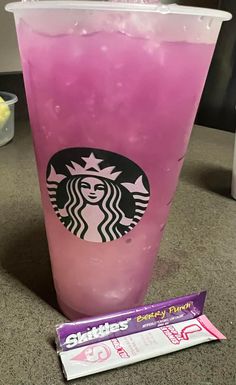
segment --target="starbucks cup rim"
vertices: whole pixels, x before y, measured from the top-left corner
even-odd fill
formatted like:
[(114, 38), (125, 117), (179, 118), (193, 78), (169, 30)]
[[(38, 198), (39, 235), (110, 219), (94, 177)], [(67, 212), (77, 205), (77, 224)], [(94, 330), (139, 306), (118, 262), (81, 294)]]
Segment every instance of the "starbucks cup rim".
[(125, 11), (146, 12), (163, 14), (168, 15), (174, 14), (177, 15), (184, 15), (217, 18), (223, 22), (231, 19), (232, 15), (228, 12), (212, 9), (196, 7), (182, 6), (175, 4), (166, 5), (158, 3), (159, 4), (127, 3), (107, 1), (58, 1), (37, 1), (15, 2), (7, 4), (5, 7), (6, 11), (12, 12), (41, 9), (50, 9), (54, 10), (61, 9), (72, 9), (96, 11)]

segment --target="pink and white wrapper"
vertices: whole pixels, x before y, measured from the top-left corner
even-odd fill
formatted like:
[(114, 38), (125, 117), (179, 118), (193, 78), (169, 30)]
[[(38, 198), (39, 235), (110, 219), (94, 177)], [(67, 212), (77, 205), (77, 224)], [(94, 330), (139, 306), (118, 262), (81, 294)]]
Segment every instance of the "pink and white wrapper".
[(170, 353), (197, 345), (205, 342), (226, 339), (224, 335), (218, 331), (205, 315), (202, 315), (197, 318), (173, 324), (118, 338), (114, 338), (109, 340), (67, 351), (63, 351), (59, 353), (62, 363), (65, 376), (67, 380), (69, 380), (97, 373), (119, 367), (128, 365), (155, 357)]

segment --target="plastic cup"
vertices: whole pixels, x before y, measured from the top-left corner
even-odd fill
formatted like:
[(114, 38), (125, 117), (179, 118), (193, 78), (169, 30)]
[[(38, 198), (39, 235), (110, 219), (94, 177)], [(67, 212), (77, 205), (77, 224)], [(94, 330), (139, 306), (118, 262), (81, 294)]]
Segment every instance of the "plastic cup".
[(213, 10), (152, 4), (129, 4), (105, 2), (61, 1), (28, 2), (7, 4), (7, 10), (14, 12), (36, 155), (43, 206), (54, 281), (60, 307), (67, 316), (73, 319), (81, 315), (94, 315), (136, 306), (143, 302), (177, 183), (201, 95), (222, 22), (231, 18), (231, 14)]
[(6, 92), (4, 92), (0, 91), (0, 143), (0, 147), (6, 144), (12, 140), (14, 136), (14, 132), (15, 118), (14, 120), (15, 104), (18, 99), (16, 95)]

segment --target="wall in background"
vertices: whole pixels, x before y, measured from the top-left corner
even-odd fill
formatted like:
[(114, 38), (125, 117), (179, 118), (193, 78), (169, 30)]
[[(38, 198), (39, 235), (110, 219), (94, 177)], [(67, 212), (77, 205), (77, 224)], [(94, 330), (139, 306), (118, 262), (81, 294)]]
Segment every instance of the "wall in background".
[(198, 122), (209, 126), (234, 132), (236, 128), (236, 55), (236, 0), (222, 0), (220, 3), (220, 9), (227, 10), (232, 13), (234, 17), (230, 22), (224, 23), (219, 39), (208, 77), (207, 81), (201, 102), (197, 118)]
[(236, 112), (235, 108), (236, 104), (236, 0), (182, 0), (177, 3), (185, 5), (201, 6), (215, 8), (231, 12), (233, 15), (233, 19), (229, 22), (223, 23), (222, 29), (218, 41), (203, 94), (196, 119), (196, 123), (203, 125), (220, 129), (234, 132), (236, 128)]
[(189, 6), (193, 6), (213, 8), (219, 8), (221, 0), (176, 0), (178, 1), (173, 1), (173, 3), (176, 2), (179, 4)]
[(6, 4), (13, 1), (5, 0), (0, 0), (0, 73), (5, 72), (19, 71), (21, 68), (18, 50), (17, 43), (13, 14), (6, 12), (4, 8)]

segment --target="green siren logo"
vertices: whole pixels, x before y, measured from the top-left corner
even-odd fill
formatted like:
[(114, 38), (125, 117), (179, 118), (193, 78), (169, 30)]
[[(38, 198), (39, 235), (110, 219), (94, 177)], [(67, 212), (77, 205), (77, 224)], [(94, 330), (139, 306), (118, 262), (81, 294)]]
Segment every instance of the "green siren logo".
[(145, 174), (141, 168), (129, 159), (118, 154), (98, 149), (82, 148), (69, 148), (56, 153), (49, 162), (47, 170), (47, 186), (50, 200), (56, 214), (67, 230), (76, 236), (87, 241), (96, 242), (106, 242), (115, 240), (121, 237), (133, 229), (141, 219), (147, 207), (150, 195), (150, 190), (148, 180)]

